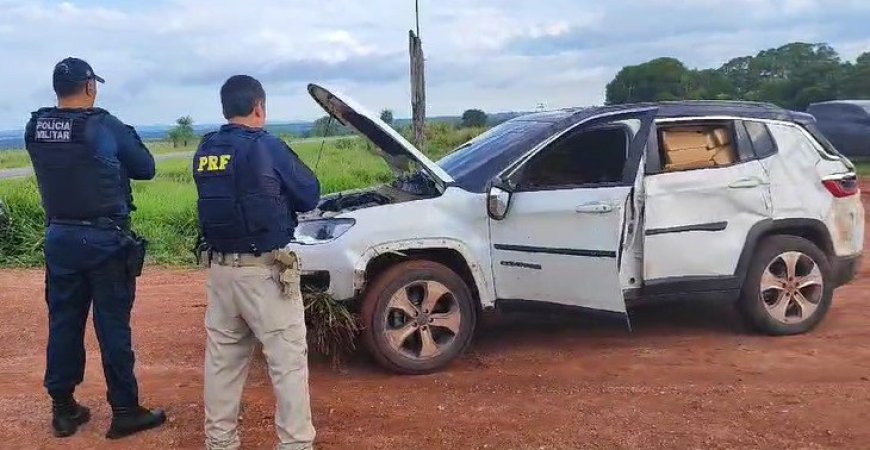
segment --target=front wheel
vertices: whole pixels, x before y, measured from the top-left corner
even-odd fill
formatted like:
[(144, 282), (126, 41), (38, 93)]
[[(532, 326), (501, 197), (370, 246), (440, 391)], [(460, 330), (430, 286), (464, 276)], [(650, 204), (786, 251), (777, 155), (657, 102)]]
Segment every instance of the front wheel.
[(370, 352), (381, 365), (395, 372), (406, 374), (421, 374), (434, 372), (443, 368), (463, 353), (471, 341), (476, 323), (477, 313), (470, 290), (462, 278), (445, 266), (434, 262), (419, 260), (396, 265), (377, 278), (367, 290), (362, 303), (363, 341)]
[(832, 274), (828, 258), (816, 245), (805, 239), (793, 236), (772, 236), (762, 242), (752, 262), (744, 284), (740, 304), (743, 315), (748, 322), (759, 331), (771, 335), (792, 335), (808, 332), (817, 326), (829, 310), (833, 298)]

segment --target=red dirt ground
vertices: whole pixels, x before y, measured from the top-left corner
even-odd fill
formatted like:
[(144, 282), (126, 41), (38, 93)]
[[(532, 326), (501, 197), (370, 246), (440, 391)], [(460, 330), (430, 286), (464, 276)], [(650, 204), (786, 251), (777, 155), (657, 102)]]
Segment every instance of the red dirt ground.
[[(406, 378), (383, 372), (362, 354), (352, 359), (344, 373), (333, 372), (325, 362), (312, 360), (311, 389), (318, 448), (631, 449), (711, 449), (756, 448), (775, 449), (870, 448), (870, 265), (864, 265), (859, 280), (837, 292), (834, 305), (825, 321), (809, 335), (784, 338), (759, 337), (744, 329), (729, 306), (685, 303), (642, 310), (632, 314), (633, 333), (613, 324), (601, 324), (578, 318), (500, 318), (485, 326), (468, 355), (440, 374)], [(49, 405), (41, 386), (47, 321), (43, 295), (43, 274), (39, 271), (0, 271), (0, 410), (4, 419), (0, 435), (1, 449), (189, 449), (202, 447), (201, 369), (204, 337), (202, 325), (205, 302), (202, 272), (150, 269), (141, 279), (133, 322), (138, 375), (144, 404), (167, 408), (170, 419), (165, 428), (113, 443), (102, 438), (109, 420), (99, 356), (92, 329), (87, 332), (88, 364), (85, 383), (79, 388), (78, 399), (93, 408), (94, 419), (75, 436), (62, 441), (51, 438)], [(274, 446), (273, 397), (261, 356), (255, 360), (245, 395), (242, 428), (244, 449), (265, 449)]]

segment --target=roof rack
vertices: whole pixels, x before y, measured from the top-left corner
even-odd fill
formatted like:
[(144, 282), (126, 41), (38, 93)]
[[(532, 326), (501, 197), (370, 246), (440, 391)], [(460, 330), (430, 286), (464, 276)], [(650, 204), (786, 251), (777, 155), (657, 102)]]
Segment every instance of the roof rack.
[(741, 100), (678, 100), (676, 101), (666, 101), (658, 102), (659, 104), (676, 105), (684, 104), (685, 105), (700, 105), (723, 106), (754, 107), (763, 107), (778, 110), (783, 110), (784, 108), (769, 102), (765, 102)]

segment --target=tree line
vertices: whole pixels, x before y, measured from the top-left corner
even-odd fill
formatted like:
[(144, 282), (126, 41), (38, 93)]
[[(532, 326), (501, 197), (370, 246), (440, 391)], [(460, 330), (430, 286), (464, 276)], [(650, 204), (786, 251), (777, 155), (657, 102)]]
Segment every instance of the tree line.
[(637, 65), (624, 67), (606, 87), (606, 103), (612, 104), (659, 101), (708, 99), (719, 100), (744, 100), (770, 102), (786, 108), (803, 111), (810, 103), (839, 99), (870, 99), (870, 52), (865, 52), (854, 62), (844, 61), (831, 45), (823, 43), (803, 43), (798, 42), (762, 51), (753, 56), (735, 57), (718, 68), (692, 69), (676, 58), (662, 57)]
[[(174, 147), (187, 146), (198, 139), (193, 128), (193, 119), (189, 116), (184, 116), (176, 119), (176, 125), (168, 131), (167, 137)], [(323, 116), (315, 121), (308, 135), (303, 137), (349, 136), (354, 132), (328, 116)], [(464, 112), (455, 125), (456, 128), (470, 129), (487, 127), (490, 117), (481, 109), (469, 109)], [(395, 127), (393, 112), (389, 109), (383, 109), (380, 114), (380, 119), (388, 125)]]
[[(353, 132), (328, 116), (323, 116), (314, 122), (310, 135), (315, 137), (334, 136), (343, 136), (352, 134)], [(489, 121), (489, 116), (483, 110), (477, 109), (467, 109), (461, 116), (455, 125), (459, 128), (479, 128), (486, 127)], [(392, 127), (398, 128), (395, 120), (393, 111), (389, 109), (383, 109), (380, 113), (380, 118), (383, 122)]]

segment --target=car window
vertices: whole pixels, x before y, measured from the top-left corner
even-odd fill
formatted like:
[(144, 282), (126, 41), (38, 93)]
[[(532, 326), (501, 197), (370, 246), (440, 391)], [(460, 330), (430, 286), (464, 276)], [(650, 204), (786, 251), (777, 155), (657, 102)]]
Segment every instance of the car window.
[(749, 121), (743, 121), (749, 136), (756, 155), (759, 158), (763, 158), (775, 154), (777, 150), (775, 143), (771, 135), (769, 130), (765, 124), (761, 122)]
[[(554, 129), (554, 124), (547, 122), (515, 119), (495, 127), (459, 147), (451, 153), (439, 160), (437, 164), (456, 180), (460, 183), (470, 177), (474, 177), (477, 172), (489, 172), (483, 169), (489, 166), (500, 167), (506, 164), (505, 161), (513, 161), (522, 154), (547, 138)], [(489, 182), (488, 178), (481, 181)]]
[(716, 123), (659, 125), (659, 132), (658, 137), (661, 162), (664, 172), (671, 172), (721, 167), (731, 165), (739, 161), (736, 149), (737, 143), (733, 127), (733, 122), (714, 122)]
[(634, 135), (641, 126), (637, 119), (612, 123), (591, 129), (584, 129), (561, 138), (532, 158), (522, 170), (518, 187), (523, 190), (535, 190), (592, 185), (607, 183), (617, 183), (622, 181), (629, 145)]

